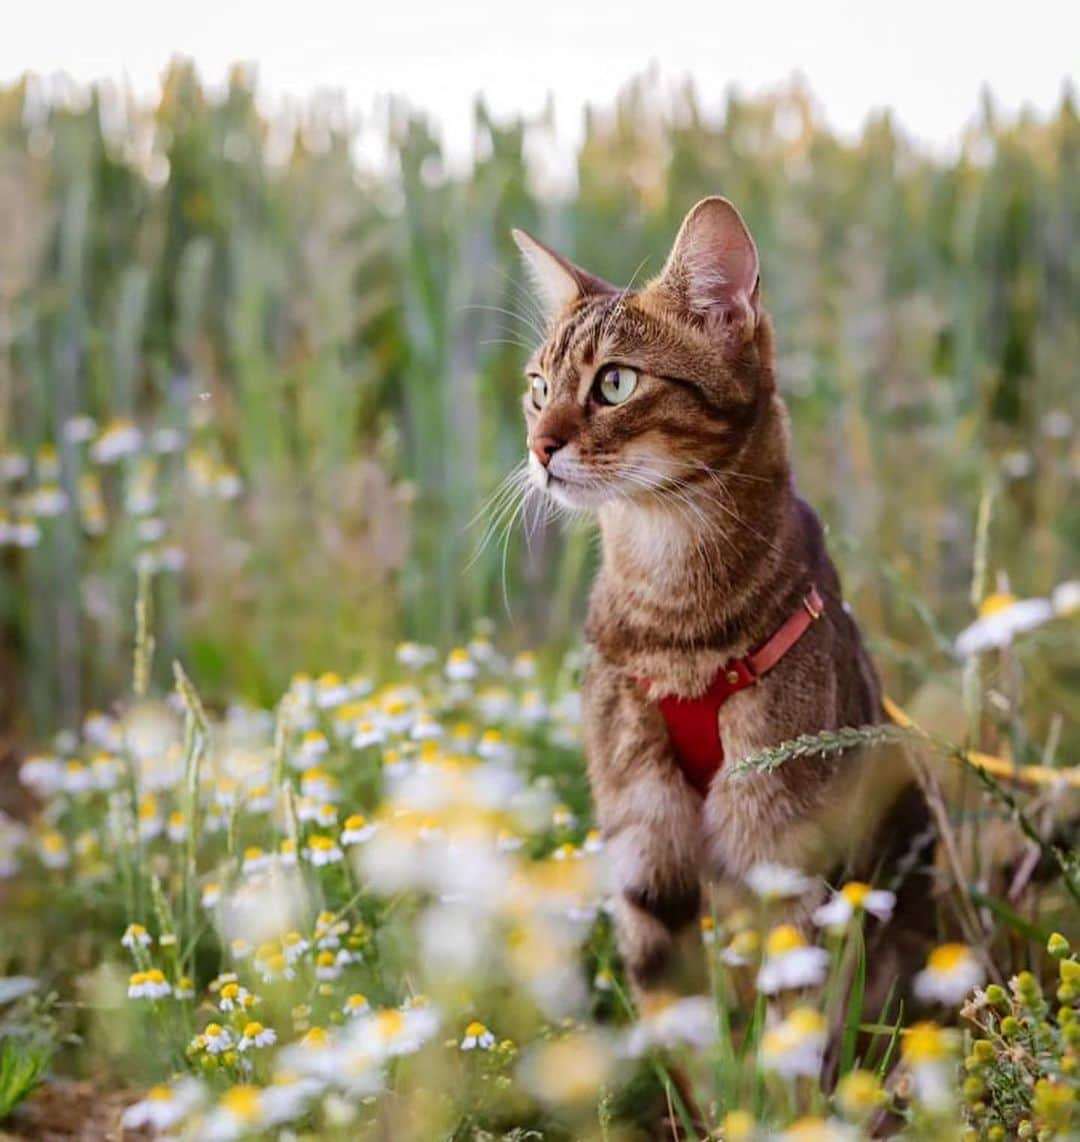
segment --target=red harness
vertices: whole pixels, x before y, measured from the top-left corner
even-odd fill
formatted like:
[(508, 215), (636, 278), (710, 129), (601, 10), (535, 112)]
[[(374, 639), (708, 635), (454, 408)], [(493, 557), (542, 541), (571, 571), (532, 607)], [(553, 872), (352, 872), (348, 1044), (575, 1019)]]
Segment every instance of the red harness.
[[(697, 698), (688, 699), (671, 694), (657, 701), (666, 723), (677, 761), (692, 786), (704, 796), (707, 792), (712, 779), (724, 764), (724, 751), (721, 736), (720, 709), (732, 695), (755, 684), (760, 677), (774, 667), (824, 612), (824, 604), (815, 587), (811, 586), (799, 607), (766, 642), (750, 654), (731, 661), (720, 670), (706, 691)], [(648, 687), (648, 680), (641, 679), (641, 685)]]

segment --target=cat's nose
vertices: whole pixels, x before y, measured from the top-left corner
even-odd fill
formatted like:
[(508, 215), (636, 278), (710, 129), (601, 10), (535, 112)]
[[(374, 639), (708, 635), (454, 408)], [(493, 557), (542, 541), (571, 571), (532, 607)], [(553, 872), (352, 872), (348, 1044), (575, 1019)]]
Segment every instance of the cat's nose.
[(555, 453), (564, 446), (565, 441), (552, 435), (545, 435), (531, 439), (530, 445), (531, 450), (543, 466), (547, 467)]

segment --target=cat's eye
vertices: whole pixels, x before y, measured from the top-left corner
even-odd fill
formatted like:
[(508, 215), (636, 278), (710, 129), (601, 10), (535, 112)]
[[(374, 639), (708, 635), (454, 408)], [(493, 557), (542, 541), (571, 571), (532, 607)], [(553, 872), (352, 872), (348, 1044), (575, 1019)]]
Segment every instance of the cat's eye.
[(547, 402), (549, 394), (549, 386), (547, 380), (538, 374), (533, 374), (530, 378), (530, 389), (531, 395), (534, 405), (538, 408), (543, 408)]
[(596, 391), (603, 402), (613, 406), (623, 403), (635, 392), (638, 381), (637, 371), (625, 366), (609, 365), (602, 370), (597, 381)]

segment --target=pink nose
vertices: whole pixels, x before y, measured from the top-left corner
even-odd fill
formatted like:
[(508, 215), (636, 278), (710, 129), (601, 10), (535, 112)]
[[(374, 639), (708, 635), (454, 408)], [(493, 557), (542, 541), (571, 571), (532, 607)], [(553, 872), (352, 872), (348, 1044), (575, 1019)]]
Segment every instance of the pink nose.
[(550, 435), (545, 435), (533, 439), (530, 443), (531, 450), (543, 466), (547, 467), (555, 453), (564, 446), (565, 441)]

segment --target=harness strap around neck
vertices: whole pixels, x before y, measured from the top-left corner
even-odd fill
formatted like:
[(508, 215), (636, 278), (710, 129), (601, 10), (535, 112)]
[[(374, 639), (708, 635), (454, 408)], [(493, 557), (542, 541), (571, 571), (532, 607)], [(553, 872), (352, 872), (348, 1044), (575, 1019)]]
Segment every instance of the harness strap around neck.
[[(776, 666), (824, 611), (824, 604), (816, 588), (812, 585), (797, 609), (767, 641), (748, 655), (732, 660), (721, 669), (702, 695), (691, 700), (671, 694), (659, 699), (657, 703), (667, 726), (676, 759), (689, 782), (703, 797), (706, 793), (713, 778), (723, 765), (724, 757), (720, 720), (720, 708), (734, 694), (755, 684), (760, 677)], [(647, 688), (650, 680), (638, 679)]]

